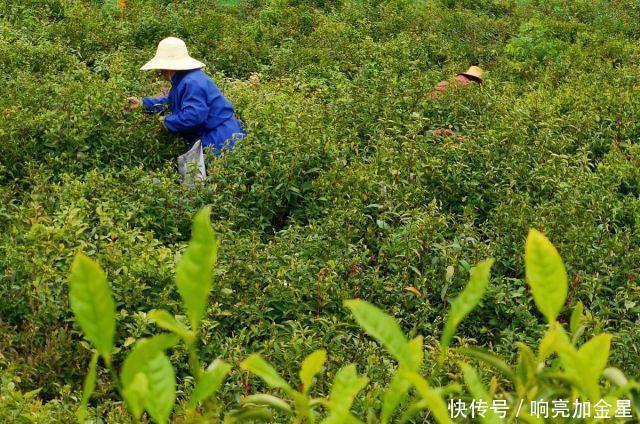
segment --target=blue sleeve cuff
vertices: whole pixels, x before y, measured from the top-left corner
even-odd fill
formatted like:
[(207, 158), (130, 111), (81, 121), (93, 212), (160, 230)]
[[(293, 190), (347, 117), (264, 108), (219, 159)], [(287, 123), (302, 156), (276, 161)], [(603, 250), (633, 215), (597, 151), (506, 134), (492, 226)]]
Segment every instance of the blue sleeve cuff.
[(166, 97), (157, 98), (145, 97), (142, 100), (144, 109), (150, 112), (162, 112), (166, 103)]

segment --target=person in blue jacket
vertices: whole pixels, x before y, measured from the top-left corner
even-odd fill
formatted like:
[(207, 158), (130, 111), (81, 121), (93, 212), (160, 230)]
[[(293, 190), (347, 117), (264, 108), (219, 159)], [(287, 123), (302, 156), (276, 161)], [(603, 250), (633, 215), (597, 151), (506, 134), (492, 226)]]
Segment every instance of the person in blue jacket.
[(211, 150), (214, 155), (219, 156), (221, 152), (233, 149), (236, 141), (242, 139), (247, 134), (235, 116), (233, 106), (224, 96), (216, 84), (202, 69), (206, 65), (189, 56), (186, 44), (178, 38), (170, 37), (159, 42), (156, 56), (140, 69), (145, 70), (157, 70), (171, 82), (171, 88), (166, 96), (142, 98), (142, 103), (136, 98), (128, 98), (128, 107), (132, 109), (141, 107), (150, 112), (171, 112), (159, 117), (168, 131), (184, 136), (191, 146), (200, 141), (204, 150)]

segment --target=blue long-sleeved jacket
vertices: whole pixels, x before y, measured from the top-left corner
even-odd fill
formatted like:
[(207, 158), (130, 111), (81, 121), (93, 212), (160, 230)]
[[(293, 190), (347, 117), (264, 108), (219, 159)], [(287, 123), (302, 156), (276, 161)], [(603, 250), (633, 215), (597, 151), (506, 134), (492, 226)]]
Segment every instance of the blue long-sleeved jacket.
[(212, 146), (221, 151), (225, 146), (232, 150), (235, 141), (244, 137), (246, 133), (234, 115), (233, 107), (210, 77), (201, 70), (179, 71), (171, 78), (172, 86), (167, 96), (155, 98), (143, 97), (143, 105), (146, 110), (154, 112), (162, 111), (167, 105), (171, 113), (166, 117), (164, 124), (169, 131), (183, 135), (190, 142), (201, 139), (204, 146)]

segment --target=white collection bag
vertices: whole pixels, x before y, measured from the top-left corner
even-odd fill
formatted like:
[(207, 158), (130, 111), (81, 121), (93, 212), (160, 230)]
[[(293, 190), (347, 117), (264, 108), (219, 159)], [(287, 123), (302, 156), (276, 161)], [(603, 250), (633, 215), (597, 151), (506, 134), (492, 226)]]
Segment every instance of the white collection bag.
[(204, 181), (206, 178), (206, 170), (202, 145), (201, 140), (197, 140), (187, 152), (177, 158), (178, 171), (183, 178), (183, 184), (190, 186), (194, 186), (196, 181)]

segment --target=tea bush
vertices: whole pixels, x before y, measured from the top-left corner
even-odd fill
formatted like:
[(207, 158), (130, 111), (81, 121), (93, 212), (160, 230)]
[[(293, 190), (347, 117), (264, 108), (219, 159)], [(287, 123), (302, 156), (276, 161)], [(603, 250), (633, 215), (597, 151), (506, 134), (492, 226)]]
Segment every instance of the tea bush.
[[(288, 399), (264, 393), (244, 395), (240, 408), (225, 412), (214, 399), (232, 367), (218, 358), (203, 371), (197, 349), (201, 323), (207, 309), (219, 244), (209, 221), (211, 210), (206, 207), (194, 218), (191, 242), (176, 267), (176, 283), (187, 317), (181, 321), (165, 310), (152, 310), (148, 316), (159, 327), (170, 332), (139, 340), (124, 359), (119, 377), (114, 368), (113, 354), (116, 319), (115, 303), (105, 274), (99, 265), (80, 252), (74, 260), (69, 280), (70, 305), (85, 336), (94, 347), (77, 416), (80, 423), (87, 417), (87, 405), (95, 389), (99, 358), (110, 371), (116, 389), (124, 399), (135, 422), (145, 413), (155, 422), (168, 422), (176, 401), (176, 378), (173, 367), (165, 351), (176, 346), (180, 340), (185, 345), (189, 365), (195, 384), (180, 413), (188, 421), (218, 422), (224, 413), (224, 422), (272, 421), (271, 410), (282, 415), (292, 415), (293, 422), (315, 423), (318, 418), (318, 409), (324, 409), (326, 417), (322, 423), (362, 422), (351, 411), (355, 398), (370, 383), (367, 377), (359, 376), (355, 364), (344, 366), (336, 372), (327, 398), (312, 398), (311, 389), (317, 375), (323, 371), (327, 358), (326, 350), (316, 350), (303, 360), (299, 373), (299, 390), (282, 378), (275, 369), (257, 353), (240, 362), (240, 367), (260, 377), (269, 388), (282, 390)], [(491, 394), (473, 367), (466, 362), (459, 363), (469, 393), (479, 401), (493, 401), (496, 394), (504, 400), (505, 408), (519, 409), (502, 415), (492, 409), (481, 418), (483, 422), (492, 422), (521, 420), (536, 422), (538, 412), (523, 403), (534, 401), (540, 396), (548, 400), (570, 394), (572, 398), (606, 403), (611, 409), (606, 416), (623, 415), (632, 419), (632, 408), (640, 413), (640, 384), (630, 381), (618, 368), (606, 368), (612, 336), (607, 334), (596, 335), (581, 346), (577, 346), (586, 328), (583, 304), (579, 302), (573, 309), (568, 333), (556, 320), (567, 299), (568, 282), (565, 266), (556, 249), (541, 233), (532, 230), (527, 237), (525, 259), (527, 280), (537, 308), (549, 325), (536, 353), (525, 343), (517, 342), (520, 352), (515, 370), (502, 359), (483, 349), (465, 347), (456, 351), (494, 366), (516, 388), (514, 393), (506, 385), (497, 393), (497, 379), (492, 379)], [(440, 388), (431, 388), (429, 379), (419, 375), (424, 359), (423, 336), (409, 340), (395, 320), (368, 302), (357, 299), (344, 302), (360, 326), (382, 344), (399, 364), (380, 400), (378, 388), (367, 395), (364, 405), (368, 422), (388, 423), (407, 398), (413, 397), (398, 422), (406, 422), (427, 408), (438, 423), (450, 423), (454, 412), (446, 407), (445, 398), (463, 390), (455, 380)], [(493, 259), (487, 259), (471, 269), (470, 282), (452, 302), (441, 337), (439, 366), (443, 364), (459, 324), (480, 302), (489, 282)], [(604, 376), (613, 383), (603, 395), (599, 379)], [(625, 414), (620, 412), (620, 402), (624, 402)]]
[[(452, 300), (464, 289), (473, 265), (488, 257), (496, 258), (484, 301), (458, 326), (456, 343), (481, 346), (515, 364), (518, 358), (515, 340), (534, 346), (547, 330), (528, 294), (522, 245), (529, 228), (539, 228), (553, 240), (568, 265), (567, 305), (585, 305), (585, 328), (578, 345), (605, 331), (612, 335), (610, 362), (631, 377), (640, 374), (640, 301), (638, 255), (640, 105), (635, 80), (638, 70), (638, 5), (631, 1), (425, 1), (403, 0), (324, 1), (242, 0), (238, 2), (135, 0), (122, 9), (80, 0), (0, 1), (0, 263), (0, 367), (3, 376), (0, 421), (11, 421), (30, 410), (24, 420), (69, 422), (80, 400), (81, 382), (92, 353), (74, 325), (68, 302), (67, 273), (78, 250), (100, 263), (109, 277), (116, 308), (117, 367), (135, 341), (158, 334), (149, 314), (154, 308), (184, 314), (173, 279), (177, 260), (188, 241), (191, 216), (208, 204), (221, 244), (215, 279), (225, 285), (216, 289), (200, 326), (200, 360), (220, 357), (232, 365), (259, 351), (288, 382), (295, 382), (302, 359), (320, 348), (329, 352), (325, 376), (313, 386), (326, 398), (338, 370), (356, 362), (359, 375), (369, 378), (370, 395), (355, 398), (352, 410), (356, 415), (378, 405), (395, 363), (354, 327), (342, 300), (361, 297), (395, 317), (409, 340), (422, 333), (425, 346), (436, 347)], [(181, 36), (234, 104), (250, 135), (230, 154), (212, 163), (206, 185), (193, 191), (182, 189), (172, 163), (184, 146), (147, 116), (123, 111), (126, 96), (153, 94), (162, 88), (155, 76), (139, 71), (161, 37)], [(109, 423), (129, 420), (104, 374), (100, 374), (90, 411)], [(429, 101), (430, 87), (476, 63), (486, 70), (486, 81)], [(239, 398), (265, 388), (242, 373), (232, 374), (220, 394), (221, 411), (237, 408)], [(181, 400), (194, 387), (183, 347), (172, 350)], [(453, 358), (440, 368), (425, 360), (423, 374), (433, 376), (432, 386), (445, 386), (447, 375), (464, 376)], [(556, 318), (563, 325), (571, 320), (568, 306)]]

